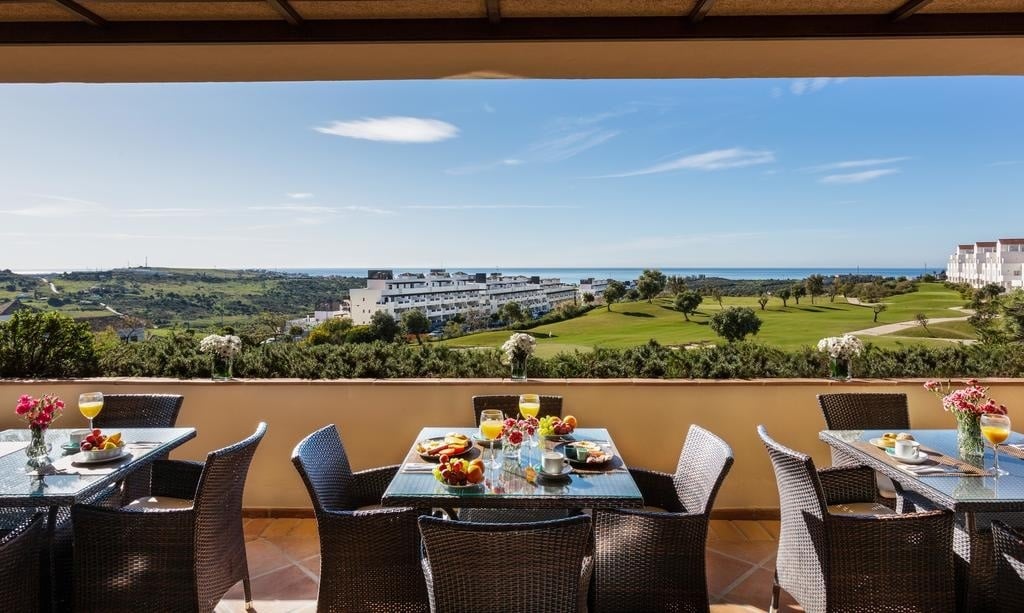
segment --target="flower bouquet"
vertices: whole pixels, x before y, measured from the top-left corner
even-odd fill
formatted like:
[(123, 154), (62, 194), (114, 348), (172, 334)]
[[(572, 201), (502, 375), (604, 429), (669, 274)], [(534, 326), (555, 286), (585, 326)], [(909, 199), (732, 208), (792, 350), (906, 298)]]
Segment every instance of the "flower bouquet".
[(55, 395), (47, 394), (37, 399), (27, 395), (20, 396), (15, 409), (16, 414), (28, 423), (31, 433), (31, 439), (26, 451), (28, 458), (28, 466), (33, 469), (37, 469), (50, 463), (49, 453), (51, 448), (45, 439), (45, 432), (53, 422), (61, 416), (65, 405), (64, 401)]
[(984, 453), (984, 445), (981, 432), (980, 420), (982, 415), (987, 414), (1006, 415), (1007, 407), (998, 403), (988, 395), (988, 388), (981, 386), (977, 379), (969, 379), (963, 388), (954, 389), (949, 381), (943, 384), (935, 380), (928, 380), (923, 387), (941, 399), (944, 410), (952, 412), (957, 422), (957, 436), (960, 455), (964, 458), (981, 457)]
[(863, 343), (855, 336), (848, 334), (837, 337), (827, 337), (820, 340), (817, 345), (818, 351), (829, 355), (830, 361), (830, 378), (837, 380), (848, 380), (852, 378), (852, 359), (862, 353), (864, 349)]
[(522, 333), (514, 333), (510, 337), (501, 347), (507, 361), (511, 366), (511, 380), (520, 381), (526, 380), (527, 376), (527, 362), (529, 358), (533, 353), (535, 349), (536, 341), (534, 337), (528, 334)]
[(234, 359), (241, 350), (241, 340), (238, 336), (230, 335), (218, 335), (212, 334), (202, 339), (200, 343), (200, 352), (210, 354), (212, 358), (211, 372), (213, 380), (226, 380), (232, 378), (233, 364)]
[(521, 448), (524, 442), (534, 435), (537, 430), (538, 422), (536, 418), (530, 417), (524, 419), (506, 418), (503, 424), (502, 435), (502, 449), (505, 458), (519, 458)]

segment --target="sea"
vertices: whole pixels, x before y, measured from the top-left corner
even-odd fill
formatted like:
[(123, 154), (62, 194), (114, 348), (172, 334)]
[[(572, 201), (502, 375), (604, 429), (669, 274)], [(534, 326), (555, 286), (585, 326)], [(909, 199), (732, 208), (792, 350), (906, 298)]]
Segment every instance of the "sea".
[[(669, 276), (692, 277), (696, 276), (715, 277), (736, 280), (803, 279), (813, 274), (820, 274), (827, 277), (838, 275), (875, 275), (889, 277), (905, 276), (911, 278), (927, 273), (936, 273), (940, 270), (920, 268), (871, 268), (867, 267), (801, 268), (681, 268), (663, 267), (657, 269)], [(643, 268), (513, 268), (448, 267), (448, 272), (485, 273), (498, 272), (505, 275), (539, 276), (543, 278), (557, 278), (566, 283), (578, 284), (581, 279), (591, 278), (600, 279), (613, 279), (622, 281), (635, 280), (642, 273)], [(347, 276), (364, 278), (368, 271), (364, 268), (281, 268), (274, 271), (305, 274), (313, 276)], [(428, 273), (430, 268), (394, 268), (394, 272)]]

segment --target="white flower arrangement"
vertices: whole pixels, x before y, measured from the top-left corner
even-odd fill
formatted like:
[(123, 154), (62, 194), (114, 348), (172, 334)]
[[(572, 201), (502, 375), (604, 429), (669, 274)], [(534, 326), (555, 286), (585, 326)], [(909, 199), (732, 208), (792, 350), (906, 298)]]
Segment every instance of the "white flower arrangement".
[(233, 335), (219, 335), (213, 334), (207, 336), (200, 341), (200, 352), (216, 354), (220, 357), (227, 359), (233, 359), (241, 350), (242, 345), (240, 337)]
[(856, 356), (858, 356), (864, 351), (864, 345), (857, 337), (846, 333), (841, 337), (827, 337), (820, 340), (817, 345), (818, 352), (827, 353), (831, 358), (849, 360)]
[(508, 361), (520, 360), (524, 360), (534, 353), (536, 342), (534, 337), (528, 334), (522, 333), (514, 333), (510, 337), (501, 347)]

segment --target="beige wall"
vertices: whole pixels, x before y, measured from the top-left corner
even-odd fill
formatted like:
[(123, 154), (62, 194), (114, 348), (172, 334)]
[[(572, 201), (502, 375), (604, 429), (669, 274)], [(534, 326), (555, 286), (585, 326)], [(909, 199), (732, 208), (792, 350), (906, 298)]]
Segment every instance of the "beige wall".
[[(901, 391), (909, 394), (912, 424), (920, 428), (952, 428), (952, 418), (943, 412), (936, 399), (921, 388), (921, 381), (880, 381), (837, 384), (816, 380), (727, 381), (547, 380), (517, 384), (492, 380), (339, 381), (335, 382), (255, 381), (220, 383), (201, 381), (103, 379), (71, 382), (0, 382), (0, 428), (21, 427), (12, 410), (19, 394), (57, 393), (73, 407), (57, 425), (74, 428), (85, 423), (73, 406), (79, 392), (98, 390), (110, 393), (180, 393), (187, 397), (178, 424), (197, 427), (198, 437), (179, 450), (175, 457), (202, 459), (207, 451), (245, 437), (260, 420), (269, 422), (269, 431), (257, 454), (246, 486), (246, 507), (301, 508), (310, 506), (305, 490), (289, 460), (292, 447), (306, 434), (332, 421), (340, 426), (354, 468), (358, 469), (400, 462), (421, 426), (472, 426), (471, 395), (531, 391), (565, 396), (565, 412), (576, 415), (583, 426), (608, 427), (628, 465), (673, 470), (688, 425), (695, 422), (719, 434), (733, 446), (736, 460), (715, 508), (777, 508), (775, 484), (767, 457), (754, 428), (763, 422), (780, 442), (811, 453), (820, 466), (828, 465), (828, 448), (816, 439), (823, 422), (814, 395), (830, 391)], [(1024, 406), (1024, 380), (991, 380), (993, 395), (1012, 409)]]

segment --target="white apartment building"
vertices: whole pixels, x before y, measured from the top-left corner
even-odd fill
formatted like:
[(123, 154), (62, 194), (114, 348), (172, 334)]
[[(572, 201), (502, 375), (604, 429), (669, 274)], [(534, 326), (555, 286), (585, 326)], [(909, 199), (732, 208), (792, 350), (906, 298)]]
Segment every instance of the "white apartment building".
[(462, 273), (449, 274), (443, 270), (433, 270), (426, 274), (403, 273), (395, 277), (391, 270), (369, 270), (366, 289), (350, 289), (351, 316), (355, 325), (368, 325), (374, 313), (383, 310), (399, 320), (405, 311), (416, 309), (422, 310), (436, 327), (457, 314), (478, 310), (490, 311), (486, 296), (487, 286), (484, 275), (470, 275)]
[(966, 283), (974, 287), (980, 287), (989, 284), (998, 284), (1009, 290), (1024, 288), (1024, 238), (1003, 238), (996, 241), (979, 242), (958, 245), (956, 252), (949, 257), (946, 272), (948, 280), (955, 283)]
[(577, 289), (575, 285), (564, 283), (559, 279), (556, 278), (540, 279), (540, 286), (541, 290), (546, 296), (551, 309), (554, 309), (563, 304), (570, 303), (576, 303), (577, 297)]
[(541, 281), (539, 277), (514, 276), (503, 276), (497, 273), (492, 273), (486, 280), (486, 291), (487, 299), (491, 313), (498, 313), (503, 305), (509, 302), (516, 302), (525, 310), (536, 316), (551, 310), (551, 305), (546, 294), (541, 288)]
[(593, 295), (597, 299), (601, 299), (602, 296), (610, 280), (611, 279), (601, 279), (587, 278), (582, 280), (581, 278), (578, 292), (581, 299), (584, 294), (589, 293)]

